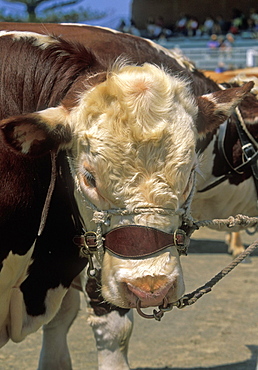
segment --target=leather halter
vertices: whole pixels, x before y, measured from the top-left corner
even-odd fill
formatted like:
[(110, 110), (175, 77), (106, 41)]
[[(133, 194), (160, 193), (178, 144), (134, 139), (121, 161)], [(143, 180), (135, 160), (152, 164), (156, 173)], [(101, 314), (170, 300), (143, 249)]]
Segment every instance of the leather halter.
[(188, 238), (183, 230), (179, 229), (170, 234), (151, 227), (136, 225), (129, 225), (127, 226), (119, 227), (112, 230), (105, 235), (104, 247), (113, 253), (119, 256), (129, 258), (137, 258), (151, 255), (168, 247), (175, 246), (180, 254), (187, 254), (187, 248), (189, 243)]
[[(154, 254), (168, 247), (174, 246), (177, 248), (179, 255), (187, 255), (187, 251), (190, 241), (190, 239), (183, 230), (178, 229), (173, 233), (167, 233), (151, 227), (136, 225), (116, 227), (103, 236), (103, 247), (120, 257), (127, 258), (140, 258)], [(95, 232), (89, 231), (84, 234), (73, 238), (73, 242), (81, 248), (86, 248), (87, 251), (82, 251), (85, 255), (96, 252), (97, 246), (97, 236)]]
[(188, 243), (187, 237), (184, 231), (180, 229), (171, 234), (166, 233), (152, 227), (136, 225), (131, 225), (125, 226), (118, 227), (108, 232), (105, 236), (104, 247), (119, 256), (124, 257), (137, 258), (151, 255), (160, 251), (168, 247), (175, 246), (178, 250), (179, 254), (187, 254), (187, 249)]
[[(174, 246), (177, 248), (179, 255), (187, 255), (188, 247), (190, 243), (190, 239), (188, 236), (188, 228), (195, 227), (189, 211), (189, 205), (194, 194), (195, 184), (194, 184), (190, 193), (184, 204), (177, 210), (156, 207), (138, 208), (131, 212), (126, 209), (111, 209), (104, 211), (99, 210), (81, 193), (83, 199), (87, 207), (93, 211), (93, 216), (92, 220), (96, 225), (96, 231), (85, 231), (84, 224), (74, 197), (74, 194), (70, 194), (74, 211), (73, 218), (76, 229), (76, 235), (73, 240), (80, 250), (80, 255), (87, 258), (89, 262), (89, 267), (87, 272), (90, 277), (94, 277), (96, 273), (93, 262), (93, 256), (95, 256), (101, 266), (105, 250), (109, 250), (113, 253), (120, 257), (127, 258), (139, 258), (151, 255), (170, 246)], [(102, 225), (108, 224), (111, 216), (118, 215), (122, 216), (133, 214), (141, 214), (146, 213), (172, 215), (177, 215), (182, 216), (182, 229), (178, 229), (173, 233), (166, 233), (154, 228), (140, 225), (130, 225), (118, 227), (105, 234), (102, 233)], [(64, 177), (71, 178), (71, 172), (76, 179), (76, 176), (68, 152), (64, 161), (66, 165), (66, 170), (63, 170)], [(70, 165), (69, 170), (67, 167), (67, 159)]]

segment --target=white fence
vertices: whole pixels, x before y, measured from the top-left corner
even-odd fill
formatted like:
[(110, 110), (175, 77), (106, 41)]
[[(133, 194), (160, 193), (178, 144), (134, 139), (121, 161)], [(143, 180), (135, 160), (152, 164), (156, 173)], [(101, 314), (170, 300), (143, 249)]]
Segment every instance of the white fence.
[(254, 67), (258, 66), (258, 48), (251, 48), (247, 50), (246, 57), (246, 61), (247, 67)]

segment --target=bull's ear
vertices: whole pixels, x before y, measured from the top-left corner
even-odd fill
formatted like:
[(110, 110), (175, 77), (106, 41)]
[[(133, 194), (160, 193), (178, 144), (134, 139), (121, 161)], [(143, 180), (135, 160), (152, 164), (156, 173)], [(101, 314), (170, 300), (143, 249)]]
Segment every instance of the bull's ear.
[(64, 148), (70, 144), (72, 136), (70, 126), (66, 124), (67, 114), (62, 106), (54, 108), (49, 108), (43, 111), (8, 118), (0, 121), (0, 126), (3, 137), (6, 144), (7, 145), (14, 150), (30, 156), (38, 156), (46, 154), (49, 150), (53, 150), (60, 147)]
[(199, 134), (203, 135), (214, 130), (229, 117), (237, 106), (251, 90), (254, 85), (255, 84), (251, 81), (242, 86), (219, 91), (198, 97), (198, 106), (197, 129)]

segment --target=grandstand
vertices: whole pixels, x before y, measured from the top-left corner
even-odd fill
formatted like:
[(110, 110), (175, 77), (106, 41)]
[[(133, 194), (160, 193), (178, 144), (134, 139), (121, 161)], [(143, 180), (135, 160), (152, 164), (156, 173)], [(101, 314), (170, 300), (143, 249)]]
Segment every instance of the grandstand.
[[(166, 40), (159, 40), (158, 43), (167, 48), (180, 50), (184, 55), (194, 62), (197, 68), (209, 70), (215, 70), (219, 64), (223, 63), (226, 69), (235, 69), (258, 66), (258, 39), (246, 38), (241, 36), (237, 36), (231, 51), (229, 52), (222, 51), (219, 49), (208, 49), (207, 44), (209, 39), (205, 37), (196, 38), (192, 37), (177, 37)], [(254, 50), (253, 54), (249, 59), (249, 64), (247, 60), (247, 51)]]

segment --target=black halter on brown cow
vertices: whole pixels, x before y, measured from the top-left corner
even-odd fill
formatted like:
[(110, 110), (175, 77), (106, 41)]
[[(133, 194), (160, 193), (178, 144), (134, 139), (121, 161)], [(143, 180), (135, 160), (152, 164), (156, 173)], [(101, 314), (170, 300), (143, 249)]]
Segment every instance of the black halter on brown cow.
[[(40, 369), (70, 369), (70, 363), (65, 340), (61, 340), (63, 347), (58, 351), (58, 344), (78, 311), (78, 296), (74, 288), (67, 291), (72, 280), (83, 268), (85, 261), (80, 255), (79, 245), (87, 254), (92, 248), (94, 266), (101, 266), (101, 291), (105, 301), (123, 309), (106, 315), (106, 307), (92, 299), (91, 304), (97, 315), (89, 318), (98, 344), (100, 369), (128, 369), (127, 350), (132, 324), (130, 308), (165, 305), (176, 302), (184, 293), (184, 284), (179, 255), (185, 251), (187, 241), (186, 228), (192, 221), (191, 211), (196, 219), (226, 217), (239, 213), (256, 215), (256, 192), (250, 167), (245, 174), (231, 173), (229, 178), (204, 193), (200, 192), (218, 178), (228, 172), (227, 161), (222, 165), (216, 151), (218, 144), (218, 127), (231, 116), (235, 121), (234, 110), (238, 105), (251, 133), (256, 139), (257, 102), (251, 91), (253, 83), (224, 90), (207, 78), (185, 59), (146, 40), (98, 28), (83, 26), (39, 25), (4, 25), (4, 29), (25, 27), (27, 31), (50, 32), (64, 35), (75, 29), (83, 39), (83, 45), (56, 37), (28, 32), (1, 32), (1, 142), (3, 154), (0, 166), (4, 186), (1, 196), (1, 240), (5, 240), (0, 277), (7, 283), (3, 290), (6, 294), (5, 305), (0, 304), (2, 345), (9, 338), (19, 340), (53, 318), (65, 297), (59, 314), (45, 328)], [(37, 234), (52, 172), (49, 152), (53, 155), (57, 151), (58, 174), (44, 230), (38, 239)], [(226, 146), (226, 156), (232, 167), (240, 166), (242, 158), (241, 146), (235, 128), (231, 122), (225, 133), (225, 142), (233, 142), (233, 155)], [(63, 162), (67, 157), (74, 182), (76, 203), (69, 201), (68, 186), (63, 184), (64, 174)], [(79, 209), (86, 233), (85, 238), (73, 238), (77, 222), (74, 206)], [(15, 222), (20, 225), (20, 243), (8, 238)], [(72, 307), (67, 319), (65, 306), (69, 303)], [(61, 322), (67, 326), (60, 332), (56, 324)], [(15, 274), (10, 274), (10, 264), (15, 266)], [(13, 166), (6, 168), (6, 157)], [(66, 353), (63, 360), (62, 351)]]

